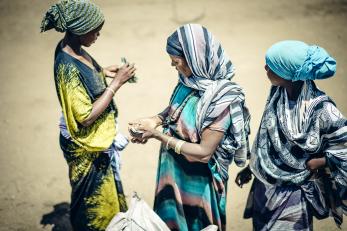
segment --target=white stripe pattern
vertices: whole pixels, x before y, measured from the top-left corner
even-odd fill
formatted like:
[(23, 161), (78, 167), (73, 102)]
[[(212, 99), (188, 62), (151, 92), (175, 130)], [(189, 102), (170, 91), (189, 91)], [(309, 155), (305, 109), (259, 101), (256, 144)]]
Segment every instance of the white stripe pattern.
[(228, 167), (233, 159), (238, 166), (244, 166), (246, 162), (248, 151), (248, 136), (250, 131), (249, 126), (250, 116), (248, 110), (245, 105), (245, 97), (242, 88), (238, 85), (230, 80), (234, 75), (234, 68), (229, 58), (215, 37), (205, 28), (197, 24), (187, 24), (177, 30), (179, 41), (182, 47), (185, 58), (193, 74), (189, 77), (179, 76), (180, 82), (188, 87), (199, 91), (201, 97), (197, 106), (197, 113), (196, 124), (200, 137), (204, 129), (208, 127), (226, 108), (230, 107), (230, 115), (232, 122), (221, 143), (211, 159), (210, 164), (217, 165), (216, 167), (224, 180), (228, 180)]

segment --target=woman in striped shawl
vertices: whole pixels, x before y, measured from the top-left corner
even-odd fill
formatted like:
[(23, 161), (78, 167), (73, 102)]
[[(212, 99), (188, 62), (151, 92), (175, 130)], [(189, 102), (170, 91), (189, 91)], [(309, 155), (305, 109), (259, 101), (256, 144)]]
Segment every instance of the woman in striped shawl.
[[(234, 67), (218, 41), (208, 30), (200, 25), (188, 24), (177, 29), (167, 40), (167, 51), (172, 61), (171, 65), (177, 69), (179, 81), (172, 95), (169, 105), (163, 112), (156, 116), (139, 120), (130, 124), (134, 142), (144, 142), (149, 138), (154, 138), (162, 142), (157, 177), (157, 184), (155, 194), (154, 210), (166, 223), (171, 230), (189, 231), (201, 229), (211, 224), (218, 226), (219, 230), (226, 230), (226, 196), (228, 176), (228, 167), (233, 159), (239, 167), (244, 165), (247, 157), (248, 149), (249, 115), (245, 105), (245, 98), (241, 87), (229, 80), (234, 76)], [(164, 129), (163, 133), (154, 128), (163, 125)], [(133, 133), (134, 126), (144, 134)]]
[(338, 227), (342, 222), (342, 214), (347, 212), (347, 120), (339, 111), (333, 101), (322, 91), (318, 89), (313, 80), (329, 78), (335, 74), (336, 62), (324, 49), (317, 46), (311, 46), (299, 41), (283, 41), (273, 45), (267, 52), (265, 69), (272, 85), (259, 130), (254, 143), (249, 167), (239, 174), (236, 180), (239, 185), (248, 182), (251, 171), (256, 177), (253, 183), (244, 216), (248, 218), (252, 217), (254, 230), (312, 230), (312, 216), (322, 220), (332, 214)]

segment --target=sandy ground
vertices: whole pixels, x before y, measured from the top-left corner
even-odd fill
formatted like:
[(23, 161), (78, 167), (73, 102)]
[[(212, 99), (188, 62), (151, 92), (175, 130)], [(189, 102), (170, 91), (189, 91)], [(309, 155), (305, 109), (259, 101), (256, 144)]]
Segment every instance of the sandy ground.
[[(267, 48), (276, 41), (287, 39), (296, 39), (319, 44), (327, 49), (338, 60), (338, 70), (335, 78), (318, 82), (319, 86), (325, 90), (336, 102), (341, 111), (347, 116), (346, 92), (347, 88), (347, 55), (346, 51), (347, 35), (347, 1), (337, 0), (271, 0), (261, 1), (191, 0), (151, 0), (105, 1), (97, 0), (106, 15), (106, 22), (101, 36), (95, 45), (87, 50), (104, 66), (119, 62), (121, 55), (136, 63), (140, 80), (138, 84), (124, 86), (116, 96), (116, 100), (120, 108), (120, 119), (121, 129), (125, 134), (127, 122), (139, 117), (155, 114), (165, 107), (177, 80), (177, 76), (165, 51), (166, 38), (182, 23), (194, 21), (203, 24), (213, 32), (221, 42), (237, 68), (235, 80), (245, 89), (247, 96), (247, 103), (252, 114), (252, 140), (258, 125), (270, 85), (264, 71), (264, 54)], [(0, 57), (1, 73), (0, 96), (0, 193), (0, 230), (52, 230), (51, 224), (64, 218), (64, 209), (53, 212), (53, 208), (67, 207), (63, 202), (69, 203), (70, 190), (66, 164), (58, 144), (58, 121), (60, 110), (54, 87), (52, 71), (54, 47), (63, 34), (52, 31), (42, 34), (38, 33), (43, 14), (53, 1), (1, 0), (0, 5), (0, 42), (1, 50)], [(130, 144), (122, 155), (123, 160), (122, 177), (126, 193), (130, 198), (132, 191), (136, 191), (152, 206), (153, 200), (159, 143), (151, 140), (146, 146)], [(242, 219), (242, 215), (249, 186), (240, 190), (233, 182), (236, 173), (239, 169), (233, 165), (230, 171), (231, 176), (227, 209), (228, 230), (251, 230), (251, 221)], [(315, 230), (337, 230), (332, 219), (315, 222)], [(43, 227), (40, 223), (43, 216), (47, 226)], [(53, 230), (67, 230), (56, 226)], [(342, 228), (347, 229), (345, 223)]]

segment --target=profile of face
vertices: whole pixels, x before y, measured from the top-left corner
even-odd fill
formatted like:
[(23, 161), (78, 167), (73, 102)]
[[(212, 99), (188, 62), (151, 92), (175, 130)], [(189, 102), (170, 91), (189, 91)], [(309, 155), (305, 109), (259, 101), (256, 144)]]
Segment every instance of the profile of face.
[(264, 66), (266, 67), (264, 67), (266, 71), (268, 78), (273, 86), (279, 86), (283, 87), (287, 85), (292, 81), (290, 81), (286, 80), (280, 77), (276, 74), (266, 65)]
[(185, 58), (177, 56), (169, 55), (171, 59), (171, 66), (175, 67), (176, 70), (181, 74), (186, 77), (190, 77), (192, 74), (192, 72), (187, 63), (185, 59)]
[(102, 28), (104, 23), (103, 22), (100, 26), (93, 30), (85, 34), (80, 36), (79, 38), (80, 42), (80, 44), (86, 47), (90, 47), (92, 44), (96, 42), (97, 38), (100, 36), (100, 32)]

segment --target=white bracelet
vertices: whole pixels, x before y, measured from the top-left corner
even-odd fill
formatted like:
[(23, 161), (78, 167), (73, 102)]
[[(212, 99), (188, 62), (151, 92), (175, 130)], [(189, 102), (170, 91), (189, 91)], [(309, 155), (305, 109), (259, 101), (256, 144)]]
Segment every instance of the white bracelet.
[(175, 151), (177, 154), (181, 154), (181, 149), (184, 143), (187, 143), (184, 141), (180, 140), (176, 143), (175, 147)]
[(111, 91), (114, 96), (115, 94), (115, 92), (112, 88), (108, 87), (105, 89)]

